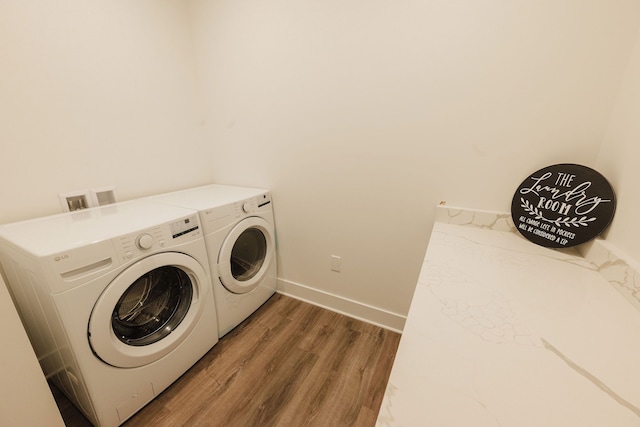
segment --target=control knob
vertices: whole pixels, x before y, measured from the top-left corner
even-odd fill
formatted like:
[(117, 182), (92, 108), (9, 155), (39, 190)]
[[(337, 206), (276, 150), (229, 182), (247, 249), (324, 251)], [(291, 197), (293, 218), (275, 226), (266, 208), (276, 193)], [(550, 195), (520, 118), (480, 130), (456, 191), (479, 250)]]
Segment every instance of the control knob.
[(245, 213), (249, 213), (251, 211), (251, 207), (252, 207), (250, 202), (245, 202), (244, 204), (243, 202), (242, 208)]
[(141, 249), (149, 249), (153, 246), (154, 240), (152, 236), (148, 234), (145, 233), (137, 237), (136, 241), (136, 245)]

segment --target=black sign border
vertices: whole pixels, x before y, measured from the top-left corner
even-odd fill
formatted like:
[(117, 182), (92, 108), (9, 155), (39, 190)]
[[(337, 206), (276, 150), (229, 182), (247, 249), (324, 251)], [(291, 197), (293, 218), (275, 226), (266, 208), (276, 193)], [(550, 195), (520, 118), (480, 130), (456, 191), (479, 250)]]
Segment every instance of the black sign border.
[[(541, 246), (552, 248), (567, 248), (574, 247), (592, 240), (604, 232), (611, 223), (615, 214), (617, 206), (617, 200), (615, 191), (609, 181), (601, 174), (597, 171), (589, 167), (583, 165), (572, 163), (561, 163), (548, 166), (540, 169), (528, 175), (517, 188), (512, 199), (511, 210), (512, 219), (516, 228), (521, 235), (531, 242)], [(581, 238), (573, 240), (569, 243), (562, 245), (558, 240), (552, 241), (545, 238), (527, 233), (517, 227), (520, 222), (519, 218), (523, 215), (521, 204), (521, 190), (524, 188), (530, 188), (533, 177), (539, 177), (544, 173), (551, 170), (554, 172), (561, 168), (566, 169), (572, 169), (581, 171), (581, 177), (586, 178), (594, 177), (598, 179), (600, 185), (606, 184), (611, 194), (612, 211), (607, 221), (602, 223), (595, 229), (592, 228), (592, 233), (586, 234)]]

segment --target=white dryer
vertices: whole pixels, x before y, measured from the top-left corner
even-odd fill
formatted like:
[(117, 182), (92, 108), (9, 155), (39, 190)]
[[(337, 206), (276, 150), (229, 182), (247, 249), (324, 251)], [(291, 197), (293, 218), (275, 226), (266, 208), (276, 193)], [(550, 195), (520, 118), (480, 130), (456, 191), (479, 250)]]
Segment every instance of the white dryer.
[(202, 228), (196, 211), (170, 206), (161, 206), (146, 199), (0, 226), (0, 258), (7, 283), (44, 372), (96, 426), (107, 427), (120, 425), (184, 373), (218, 341), (215, 307)]
[(275, 293), (277, 280), (277, 270), (274, 217), (271, 196), (268, 190), (214, 184), (150, 197), (156, 202), (198, 210), (204, 231), (210, 266), (212, 273), (214, 294), (217, 311), (220, 338), (248, 317)]

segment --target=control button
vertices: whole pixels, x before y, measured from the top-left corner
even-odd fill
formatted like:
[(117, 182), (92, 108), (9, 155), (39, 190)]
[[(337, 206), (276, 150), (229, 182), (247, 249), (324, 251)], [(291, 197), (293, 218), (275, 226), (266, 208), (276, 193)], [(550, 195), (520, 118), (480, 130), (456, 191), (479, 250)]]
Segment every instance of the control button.
[(132, 259), (134, 255), (132, 252), (129, 251), (125, 253), (126, 260), (127, 259)]
[(152, 247), (154, 242), (154, 240), (152, 236), (148, 234), (145, 233), (137, 237), (136, 242), (137, 246), (141, 249), (148, 249)]
[(251, 210), (251, 203), (249, 202), (245, 202), (242, 207), (242, 208), (245, 213), (249, 213)]

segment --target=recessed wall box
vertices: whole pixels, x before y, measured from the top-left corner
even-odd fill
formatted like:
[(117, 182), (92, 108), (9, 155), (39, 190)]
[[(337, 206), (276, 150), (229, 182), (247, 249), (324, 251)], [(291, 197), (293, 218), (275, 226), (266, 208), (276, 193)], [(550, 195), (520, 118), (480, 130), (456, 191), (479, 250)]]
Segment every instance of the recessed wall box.
[(89, 191), (85, 190), (80, 190), (82, 191), (77, 191), (65, 193), (58, 193), (59, 201), (63, 212), (69, 212), (87, 208), (92, 207), (93, 203)]
[(112, 186), (110, 187), (104, 187), (90, 190), (94, 204), (94, 206), (101, 206), (116, 203), (115, 193), (114, 189), (116, 188)]

